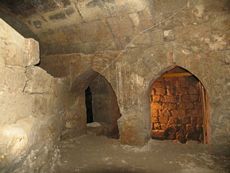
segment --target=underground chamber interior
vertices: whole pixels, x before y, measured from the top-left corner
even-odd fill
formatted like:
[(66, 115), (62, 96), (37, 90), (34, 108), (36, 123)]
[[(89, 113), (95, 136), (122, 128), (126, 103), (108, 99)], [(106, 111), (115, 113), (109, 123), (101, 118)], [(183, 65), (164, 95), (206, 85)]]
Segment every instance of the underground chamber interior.
[(85, 90), (85, 102), (87, 121), (87, 133), (92, 134), (100, 135), (104, 135), (110, 138), (114, 138), (118, 139), (119, 137), (119, 133), (117, 121), (120, 117), (120, 113), (118, 105), (116, 96), (113, 90), (113, 89), (109, 83), (104, 77), (97, 73), (96, 78), (91, 81), (89, 85)]
[(208, 110), (207, 109), (207, 99), (206, 92), (202, 84), (197, 77), (188, 71), (180, 67), (176, 67), (161, 75), (158, 79), (154, 81), (151, 91), (151, 112), (152, 132), (151, 134), (153, 139), (168, 140), (173, 140), (177, 141), (181, 143), (185, 143), (189, 141), (194, 141), (198, 143), (207, 143)]

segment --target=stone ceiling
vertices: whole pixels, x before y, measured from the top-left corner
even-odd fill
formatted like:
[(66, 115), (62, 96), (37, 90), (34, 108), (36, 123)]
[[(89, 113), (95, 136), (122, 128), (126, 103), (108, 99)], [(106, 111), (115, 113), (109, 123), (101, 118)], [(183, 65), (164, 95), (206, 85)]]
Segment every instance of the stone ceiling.
[(22, 33), (24, 36), (36, 38), (40, 43), (43, 54), (71, 53), (76, 52), (92, 53), (93, 52), (103, 50), (116, 50), (124, 48), (127, 43), (139, 32), (144, 29), (153, 24), (152, 17), (149, 9), (150, 5), (148, 0), (0, 0), (0, 17), (6, 20), (10, 24)]

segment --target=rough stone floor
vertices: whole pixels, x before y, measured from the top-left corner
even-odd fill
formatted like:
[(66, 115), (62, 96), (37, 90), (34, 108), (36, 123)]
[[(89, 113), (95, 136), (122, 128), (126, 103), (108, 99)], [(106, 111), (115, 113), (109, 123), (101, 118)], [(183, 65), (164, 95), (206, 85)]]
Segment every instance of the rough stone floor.
[(226, 152), (228, 146), (215, 149), (207, 145), (197, 144), (192, 143), (188, 144), (176, 144), (171, 141), (162, 141), (152, 140), (143, 147), (134, 147), (120, 144), (118, 140), (110, 139), (102, 136), (86, 135), (79, 138), (72, 139), (61, 142), (59, 147), (60, 149), (60, 157), (55, 169), (54, 173), (73, 173), (77, 172), (82, 173), (230, 173), (230, 151)]

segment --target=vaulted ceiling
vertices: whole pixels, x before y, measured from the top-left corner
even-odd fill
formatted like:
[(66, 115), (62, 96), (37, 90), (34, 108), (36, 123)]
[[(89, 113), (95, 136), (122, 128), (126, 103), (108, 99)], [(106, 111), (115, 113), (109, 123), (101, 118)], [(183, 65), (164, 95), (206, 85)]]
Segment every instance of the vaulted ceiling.
[[(73, 53), (92, 53), (97, 51), (112, 50), (123, 50), (139, 33), (160, 23), (159, 27), (154, 29), (160, 29), (167, 30), (179, 25), (183, 26), (194, 20), (196, 24), (196, 18), (203, 18), (200, 17), (204, 10), (199, 4), (206, 4), (205, 11), (210, 13), (216, 8), (223, 8), (230, 9), (229, 0), (154, 0), (0, 0), (0, 17), (25, 37), (32, 37), (39, 41), (42, 55), (50, 54)], [(157, 38), (150, 33), (146, 32), (142, 39), (138, 39), (139, 48), (148, 42), (155, 43)], [(182, 12), (177, 17), (170, 21), (161, 23), (161, 21), (171, 17), (178, 11)], [(186, 7), (189, 12), (184, 14), (182, 11)], [(161, 30), (157, 37), (162, 37), (163, 33)], [(198, 6), (195, 8), (192, 6)]]
[(153, 24), (152, 16), (150, 10), (151, 5), (149, 0), (0, 0), (0, 17), (5, 20), (17, 30), (26, 37), (33, 37), (39, 41), (43, 54), (69, 53), (80, 52), (89, 53), (102, 50), (113, 50), (122, 49), (134, 36), (137, 33), (149, 26)]

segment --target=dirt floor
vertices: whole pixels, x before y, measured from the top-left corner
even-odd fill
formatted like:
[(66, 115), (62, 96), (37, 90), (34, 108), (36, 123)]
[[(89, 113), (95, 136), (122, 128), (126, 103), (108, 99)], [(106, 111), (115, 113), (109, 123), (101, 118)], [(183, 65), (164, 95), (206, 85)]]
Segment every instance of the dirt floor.
[(84, 173), (230, 173), (230, 151), (228, 147), (214, 148), (209, 145), (205, 145), (192, 143), (186, 144), (176, 144), (172, 141), (166, 141), (150, 140), (144, 147), (134, 147), (120, 144), (118, 140), (110, 139), (102, 136), (86, 135), (81, 137), (62, 141), (59, 146), (60, 157), (55, 169), (54, 173), (77, 173), (75, 172)]

